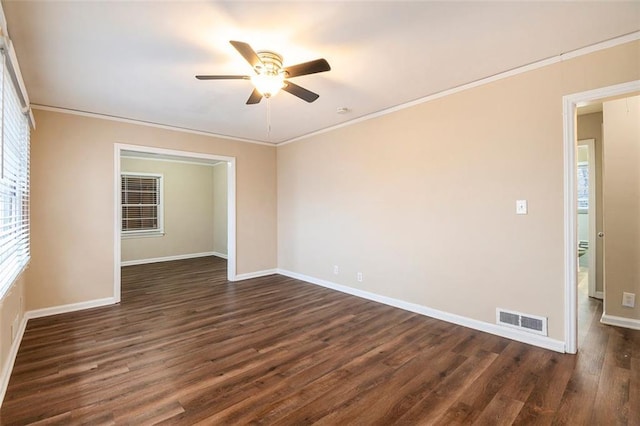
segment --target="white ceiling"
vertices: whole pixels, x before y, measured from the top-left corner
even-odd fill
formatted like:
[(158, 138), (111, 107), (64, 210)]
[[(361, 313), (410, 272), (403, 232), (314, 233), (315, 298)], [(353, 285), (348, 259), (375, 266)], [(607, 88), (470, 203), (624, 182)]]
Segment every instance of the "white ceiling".
[[(2, 1), (5, 14), (32, 104), (36, 104), (138, 120), (256, 141), (279, 143), (530, 63), (640, 30), (640, 2), (419, 2), (346, 1), (252, 2)], [(270, 99), (271, 133), (267, 132), (268, 101), (255, 105), (244, 105), (252, 89), (249, 81), (198, 81), (195, 74), (250, 74), (251, 68), (227, 41), (246, 41), (256, 50), (272, 50), (284, 55), (285, 66), (324, 57), (331, 65), (332, 71), (295, 78), (294, 82), (321, 95), (312, 105), (284, 92)], [(338, 107), (348, 107), (348, 114), (336, 114)]]

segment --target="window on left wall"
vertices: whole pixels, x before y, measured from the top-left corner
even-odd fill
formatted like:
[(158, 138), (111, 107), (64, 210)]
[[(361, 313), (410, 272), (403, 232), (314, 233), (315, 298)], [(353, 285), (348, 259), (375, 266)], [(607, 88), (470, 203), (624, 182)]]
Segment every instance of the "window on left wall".
[(30, 154), (30, 125), (28, 116), (22, 108), (19, 96), (6, 64), (3, 54), (1, 58), (0, 87), (1, 106), (0, 113), (0, 139), (0, 290), (0, 297), (5, 295), (17, 277), (24, 269), (30, 258), (30, 241), (29, 198), (30, 184), (29, 180)]
[(162, 174), (137, 173), (121, 173), (121, 197), (122, 213), (121, 230), (123, 236), (163, 235), (162, 194)]

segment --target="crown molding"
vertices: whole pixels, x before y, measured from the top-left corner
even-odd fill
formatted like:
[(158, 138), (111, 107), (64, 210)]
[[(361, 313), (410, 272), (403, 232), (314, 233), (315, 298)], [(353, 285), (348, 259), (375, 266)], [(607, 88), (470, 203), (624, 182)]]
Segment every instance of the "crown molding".
[(30, 105), (34, 109), (57, 112), (140, 125), (181, 132), (223, 139), (238, 142), (249, 143), (274, 147), (282, 146), (307, 139), (318, 135), (380, 117), (454, 94), (527, 72), (541, 68), (567, 60), (586, 55), (627, 43), (640, 40), (640, 30), (632, 33), (604, 41), (515, 68), (439, 92), (405, 103), (388, 108), (369, 114), (332, 126), (279, 142), (270, 143), (266, 142), (180, 127), (91, 112), (52, 106), (36, 104)]
[(276, 143), (276, 146), (281, 146), (352, 125), (399, 111), (408, 108), (428, 102), (490, 83), (544, 67), (567, 60), (610, 48), (623, 44), (635, 41), (640, 40), (640, 30), (632, 33), (597, 43), (592, 45), (518, 67), (436, 93), (405, 103), (366, 115), (332, 126), (287, 140), (282, 142)]
[(122, 117), (85, 111), (46, 105), (36, 104), (31, 104), (32, 109), (55, 112), (113, 121), (150, 127), (198, 135), (218, 138), (238, 142), (249, 143), (273, 147), (276, 144), (219, 134), (176, 126), (167, 125), (140, 120), (130, 119)]

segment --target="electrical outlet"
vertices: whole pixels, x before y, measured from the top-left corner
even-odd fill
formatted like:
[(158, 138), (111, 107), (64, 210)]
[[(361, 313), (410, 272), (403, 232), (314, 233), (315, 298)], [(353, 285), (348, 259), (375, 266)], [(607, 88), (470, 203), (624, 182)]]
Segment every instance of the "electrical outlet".
[(357, 280), (358, 282), (362, 282), (363, 280), (363, 274), (362, 272), (358, 272), (357, 275)]
[(622, 305), (623, 306), (633, 308), (635, 307), (635, 293), (633, 293), (623, 292)]
[(526, 215), (528, 212), (528, 205), (527, 200), (516, 200), (516, 214), (522, 215)]
[(340, 274), (339, 273), (339, 267), (338, 265), (334, 265), (333, 268), (333, 273), (336, 275)]

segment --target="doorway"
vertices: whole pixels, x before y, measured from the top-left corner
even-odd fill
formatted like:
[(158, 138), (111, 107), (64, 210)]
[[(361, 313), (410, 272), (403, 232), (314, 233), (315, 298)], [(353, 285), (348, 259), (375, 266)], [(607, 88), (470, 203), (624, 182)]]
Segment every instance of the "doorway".
[[(578, 212), (577, 219), (578, 245), (578, 289), (590, 297), (596, 298), (597, 261), (598, 247), (596, 226), (597, 214), (597, 193), (596, 170), (598, 162), (596, 156), (595, 139), (583, 139), (578, 141), (577, 152), (577, 208)], [(581, 118), (579, 114), (578, 121), (578, 133), (580, 130), (580, 124)], [(601, 113), (594, 117), (601, 119)], [(602, 292), (600, 292), (600, 299), (602, 299)]]
[[(625, 97), (640, 91), (640, 80), (566, 96), (563, 99), (564, 117), (564, 229), (565, 299), (565, 351), (569, 353), (576, 353), (578, 348), (578, 270), (577, 266), (579, 257), (578, 216), (578, 165), (577, 108), (608, 99), (614, 98)], [(604, 287), (603, 295), (606, 299), (606, 292)]]
[(236, 193), (235, 158), (231, 157), (142, 146), (119, 144), (114, 145), (114, 202), (115, 208), (114, 219), (114, 297), (117, 303), (121, 301), (121, 270), (122, 248), (122, 218), (120, 182), (121, 177), (121, 159), (124, 153), (162, 160), (214, 165), (216, 169), (226, 168), (226, 214), (227, 218), (226, 229), (227, 236), (226, 240), (227, 246), (227, 280), (236, 281), (236, 223), (235, 219), (236, 201)]

